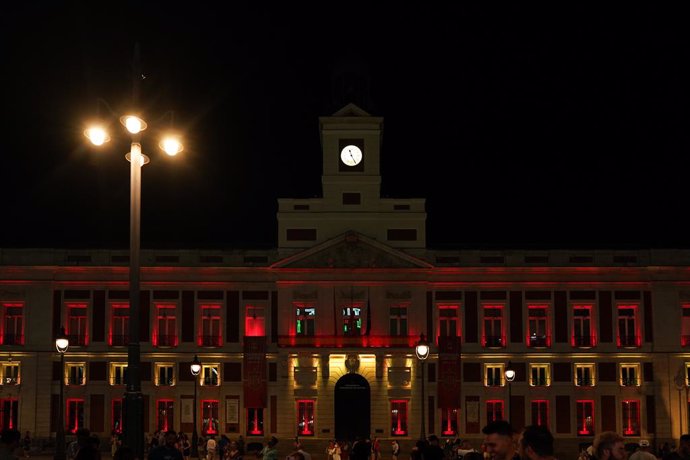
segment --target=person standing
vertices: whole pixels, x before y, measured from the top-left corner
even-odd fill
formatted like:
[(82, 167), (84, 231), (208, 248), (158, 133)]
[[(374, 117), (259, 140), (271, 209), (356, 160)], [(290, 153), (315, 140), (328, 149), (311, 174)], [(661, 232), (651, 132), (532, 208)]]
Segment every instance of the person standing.
[(14, 452), (20, 444), (21, 434), (18, 430), (5, 428), (0, 434), (0, 460), (16, 460), (17, 458), (14, 454)]
[(522, 460), (555, 460), (553, 455), (554, 449), (554, 437), (544, 426), (530, 425), (524, 429), (519, 439), (518, 445), (519, 455)]
[(148, 460), (184, 460), (181, 452), (177, 448), (175, 444), (177, 439), (177, 436), (175, 431), (170, 430), (165, 433), (164, 444), (152, 449), (148, 456)]
[(29, 458), (30, 454), (31, 442), (30, 432), (26, 430), (24, 438), (22, 440), (22, 449), (24, 453), (24, 458)]
[(638, 450), (632, 454), (629, 458), (629, 460), (655, 460), (658, 458), (650, 452), (651, 447), (649, 441), (645, 439), (639, 440)]
[(217, 443), (215, 440), (213, 435), (209, 435), (208, 439), (206, 442), (206, 459), (209, 460), (215, 460), (216, 449), (217, 447)]
[(597, 460), (624, 460), (626, 457), (624, 442), (624, 438), (617, 433), (612, 431), (608, 431), (600, 434), (594, 439), (593, 448)]
[(662, 458), (665, 460), (690, 460), (690, 434), (683, 434), (680, 438), (680, 442), (677, 450), (669, 453)]
[(519, 459), (519, 455), (516, 450), (515, 441), (515, 431), (510, 423), (503, 420), (490, 422), (482, 430), (485, 436), (483, 446), (488, 456), (489, 460), (508, 460)]
[(392, 460), (398, 460), (398, 458), (400, 451), (400, 446), (397, 440), (393, 440), (391, 444), (392, 451), (391, 452), (391, 456)]

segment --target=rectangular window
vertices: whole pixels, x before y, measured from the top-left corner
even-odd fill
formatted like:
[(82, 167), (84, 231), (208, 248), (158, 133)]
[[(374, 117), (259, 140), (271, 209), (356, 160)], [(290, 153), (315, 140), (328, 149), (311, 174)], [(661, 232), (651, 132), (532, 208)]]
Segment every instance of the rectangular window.
[(504, 401), (500, 400), (488, 400), (486, 402), (487, 420), (487, 424), (495, 421), (504, 420)]
[(127, 363), (110, 363), (110, 385), (126, 385)]
[(620, 386), (640, 386), (640, 366), (637, 362), (632, 364), (620, 364)]
[(3, 316), (3, 323), (2, 330), (0, 330), (0, 344), (7, 345), (24, 345), (24, 303), (13, 302), (11, 303), (1, 303), (2, 311), (0, 312)]
[(361, 335), (363, 318), (362, 320), (363, 306), (361, 303), (351, 303), (353, 304), (346, 305), (342, 307), (343, 329), (343, 334), (346, 336), (357, 336)]
[(201, 402), (202, 406), (202, 432), (204, 435), (217, 434), (219, 433), (219, 400), (204, 400)]
[(86, 367), (85, 363), (65, 363), (66, 375), (66, 385), (86, 385)]
[(300, 336), (315, 336), (315, 307), (310, 304), (306, 304), (296, 303), (295, 308), (296, 334)]
[(7, 429), (18, 429), (18, 399), (10, 397), (11, 398), (0, 398), (0, 430)]
[(594, 434), (594, 401), (590, 400), (576, 400), (576, 407), (577, 435), (590, 436)]
[(681, 345), (684, 347), (690, 346), (690, 303), (686, 303), (681, 306), (682, 313), (681, 320)]
[(264, 425), (263, 408), (247, 408), (247, 435), (253, 436), (262, 435), (264, 434)]
[(396, 306), (391, 306), (389, 309), (389, 316), (390, 336), (407, 336), (408, 334), (407, 306), (398, 305)]
[(496, 348), (505, 347), (506, 342), (503, 330), (503, 305), (483, 305), (483, 335), (482, 346), (489, 348)]
[(638, 332), (637, 325), (637, 315), (638, 305), (618, 305), (618, 346), (624, 348), (632, 348), (641, 346), (641, 338)]
[(265, 319), (264, 314), (265, 310), (263, 306), (257, 305), (247, 305), (245, 311), (246, 311), (245, 322), (245, 336), (260, 337), (265, 336)]
[(624, 400), (622, 403), (622, 413), (623, 435), (628, 436), (640, 436), (640, 400)]
[(66, 305), (68, 314), (67, 325), (67, 332), (70, 347), (75, 346), (84, 346), (88, 344), (87, 311), (89, 306), (85, 303), (67, 303)]
[(454, 436), (458, 434), (458, 408), (441, 408), (442, 418), (442, 436)]
[(408, 400), (390, 400), (391, 408), (391, 436), (407, 436), (408, 432)]
[(203, 304), (201, 307), (201, 319), (200, 332), (197, 345), (205, 347), (218, 347), (222, 346), (221, 315), (221, 304)]
[(122, 433), (123, 427), (123, 398), (117, 399), (112, 399), (111, 424), (111, 430), (117, 433)]
[(155, 367), (156, 371), (155, 378), (156, 378), (155, 382), (157, 386), (175, 386), (175, 377), (174, 372), (175, 366), (171, 363), (156, 363)]
[(541, 304), (539, 305), (528, 305), (528, 317), (527, 340), (527, 346), (537, 348), (551, 347), (551, 339), (549, 331), (548, 305)]
[(575, 304), (573, 307), (573, 326), (572, 347), (589, 348), (596, 345), (592, 316), (592, 304)]
[(315, 412), (314, 408), (315, 404), (315, 400), (297, 400), (297, 434), (301, 436), (313, 436), (315, 432), (314, 429), (314, 416)]
[(530, 386), (550, 386), (550, 368), (549, 364), (530, 364)]
[(594, 373), (595, 369), (595, 364), (575, 364), (575, 386), (595, 386), (595, 377)]
[(130, 308), (128, 303), (115, 303), (111, 305), (111, 319), (110, 342), (110, 346), (127, 346), (129, 343), (129, 314)]
[(220, 364), (202, 364), (201, 381), (201, 386), (220, 386), (220, 376), (219, 372)]
[(532, 423), (533, 425), (542, 426), (548, 429), (549, 428), (548, 407), (548, 400), (533, 400), (531, 403), (531, 409)]
[(66, 415), (67, 421), (66, 432), (75, 433), (80, 428), (84, 427), (84, 400), (82, 399), (68, 398), (66, 406)]
[(16, 385), (20, 384), (20, 366), (18, 362), (5, 362), (0, 365), (0, 385)]
[(174, 429), (174, 401), (167, 399), (161, 399), (157, 401), (157, 426), (159, 431), (165, 432)]
[(504, 368), (503, 364), (486, 364), (485, 367), (484, 384), (488, 387), (497, 387), (504, 386)]
[(439, 305), (439, 330), (438, 335), (442, 337), (458, 337), (460, 330), (458, 316), (459, 305)]
[(161, 347), (176, 347), (178, 343), (176, 315), (177, 304), (156, 304), (156, 310), (157, 314), (156, 321), (156, 333), (154, 336), (154, 346)]

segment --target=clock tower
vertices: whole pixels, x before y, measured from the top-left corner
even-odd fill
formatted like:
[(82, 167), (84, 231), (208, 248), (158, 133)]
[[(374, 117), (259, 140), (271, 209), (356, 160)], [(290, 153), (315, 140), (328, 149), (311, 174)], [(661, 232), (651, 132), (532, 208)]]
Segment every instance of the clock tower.
[(393, 247), (404, 249), (413, 252), (425, 249), (425, 199), (382, 199), (380, 195), (381, 182), (380, 167), (383, 118), (372, 116), (354, 104), (349, 104), (332, 115), (319, 118), (323, 161), (322, 185), (324, 197), (309, 199), (279, 199), (278, 223), (279, 227), (279, 249), (289, 253), (291, 248), (305, 249), (350, 231), (355, 231)]

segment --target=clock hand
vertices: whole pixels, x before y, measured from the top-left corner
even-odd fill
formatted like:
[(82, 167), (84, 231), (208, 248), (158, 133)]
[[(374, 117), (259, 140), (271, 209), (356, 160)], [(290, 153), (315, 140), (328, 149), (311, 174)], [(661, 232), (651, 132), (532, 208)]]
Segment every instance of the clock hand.
[(349, 149), (348, 152), (354, 163), (356, 163), (356, 161), (352, 153), (351, 149)]

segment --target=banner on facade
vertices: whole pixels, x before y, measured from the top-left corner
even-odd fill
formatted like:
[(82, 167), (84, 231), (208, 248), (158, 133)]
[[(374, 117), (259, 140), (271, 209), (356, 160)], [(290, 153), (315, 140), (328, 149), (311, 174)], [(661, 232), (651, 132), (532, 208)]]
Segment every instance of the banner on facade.
[(266, 354), (266, 338), (262, 336), (260, 337), (244, 337), (244, 359), (243, 364), (244, 370), (243, 374), (244, 408), (263, 408), (267, 407), (267, 382), (266, 369), (267, 365)]
[(193, 423), (193, 408), (194, 400), (189, 398), (181, 398), (181, 423)]
[(239, 424), (239, 399), (232, 399), (226, 399), (226, 423), (231, 424)]

